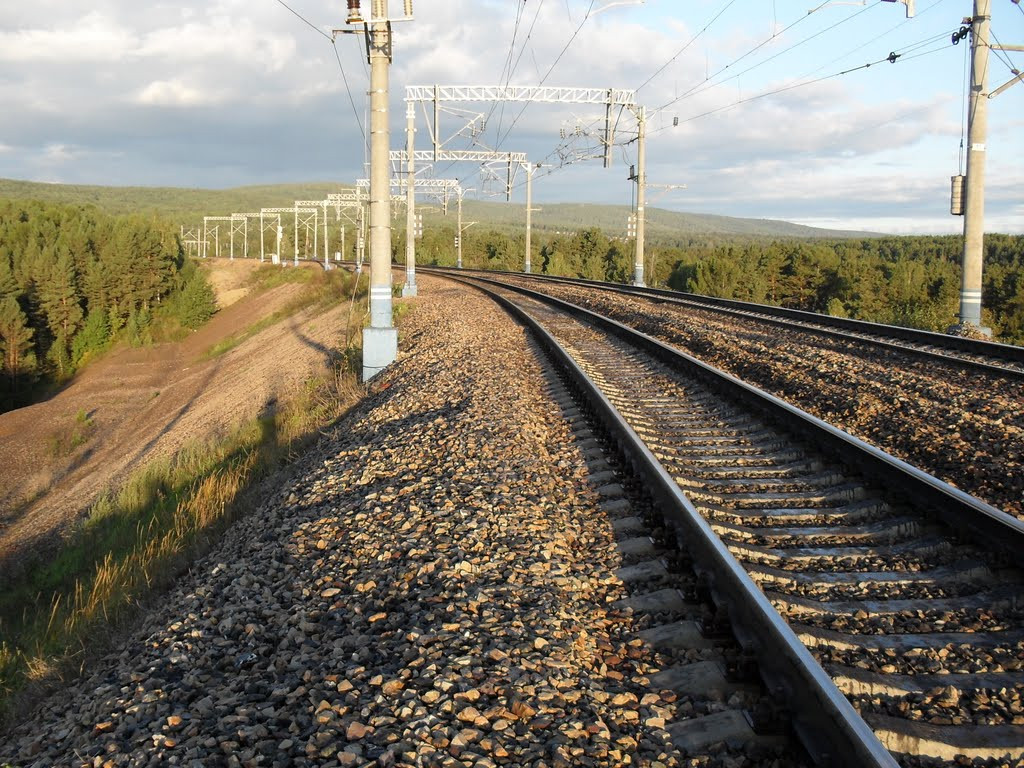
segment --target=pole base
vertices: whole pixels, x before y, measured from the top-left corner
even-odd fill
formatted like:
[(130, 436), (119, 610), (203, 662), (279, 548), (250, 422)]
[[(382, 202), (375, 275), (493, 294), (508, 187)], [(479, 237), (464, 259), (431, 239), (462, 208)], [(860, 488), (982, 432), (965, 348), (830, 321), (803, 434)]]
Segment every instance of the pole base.
[(982, 340), (992, 339), (992, 329), (988, 327), (982, 326), (969, 322), (961, 322), (950, 326), (947, 330), (947, 334), (957, 336)]
[(406, 282), (402, 288), (402, 297), (416, 297), (418, 293), (417, 287), (415, 283)]
[(398, 336), (397, 329), (393, 327), (385, 328), (368, 327), (363, 329), (363, 371), (362, 378), (364, 382), (369, 380), (397, 358)]

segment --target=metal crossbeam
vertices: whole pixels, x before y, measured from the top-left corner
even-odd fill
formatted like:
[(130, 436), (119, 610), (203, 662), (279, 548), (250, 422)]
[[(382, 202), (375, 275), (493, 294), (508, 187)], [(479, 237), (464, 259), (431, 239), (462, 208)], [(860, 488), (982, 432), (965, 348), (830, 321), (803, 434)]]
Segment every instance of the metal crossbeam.
[[(416, 190), (423, 191), (445, 191), (454, 190), (460, 187), (458, 180), (454, 179), (415, 179), (413, 185)], [(392, 177), (390, 181), (392, 187), (406, 188), (408, 183), (407, 179), (402, 177)], [(359, 188), (368, 188), (370, 183), (370, 179), (358, 179), (356, 183)]]
[(505, 86), (481, 85), (479, 86), (407, 86), (405, 100), (431, 102), (436, 100), (447, 101), (505, 101), (516, 102), (528, 101), (548, 103), (609, 104), (631, 107), (636, 105), (636, 90), (596, 88), (533, 86)]
[[(527, 163), (526, 152), (499, 152), (487, 150), (453, 150), (439, 149), (436, 155), (432, 150), (415, 150), (414, 155), (415, 162), (453, 161), (476, 162), (480, 163), (497, 161), (518, 164)], [(404, 150), (391, 150), (389, 159), (393, 162), (397, 161), (406, 162), (408, 153)]]
[(368, 197), (364, 191), (360, 189), (354, 189), (336, 193), (330, 193), (326, 196), (330, 204), (345, 203), (361, 203), (367, 201)]
[[(369, 198), (365, 191), (368, 187), (368, 180), (363, 180), (367, 182), (363, 188), (354, 193), (347, 192), (343, 193), (329, 193), (327, 197), (328, 205), (336, 207), (341, 206), (351, 206), (366, 203)], [(391, 194), (391, 202), (397, 203), (401, 203), (405, 201), (405, 196), (397, 194)]]

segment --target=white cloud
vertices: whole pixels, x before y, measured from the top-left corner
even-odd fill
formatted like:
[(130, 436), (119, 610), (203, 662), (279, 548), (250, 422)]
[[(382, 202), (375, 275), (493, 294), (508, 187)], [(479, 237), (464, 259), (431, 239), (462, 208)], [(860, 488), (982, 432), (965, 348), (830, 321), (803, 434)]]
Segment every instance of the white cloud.
[(63, 144), (49, 144), (44, 149), (42, 156), (42, 160), (47, 164), (64, 164), (73, 160), (81, 154), (79, 150), (73, 147)]
[(203, 91), (185, 84), (179, 80), (157, 81), (148, 84), (137, 94), (137, 100), (140, 104), (157, 106), (187, 107), (213, 103), (216, 99), (212, 93)]
[[(416, 21), (395, 24), (391, 111), (392, 142), (404, 141), (404, 85), (442, 83), (493, 84), (508, 78), (508, 56), (515, 28), (512, 84), (535, 84), (550, 69), (545, 85), (636, 88), (665, 63), (664, 69), (638, 92), (649, 113), (648, 174), (652, 182), (689, 184), (686, 192), (671, 196), (673, 207), (731, 215), (845, 222), (871, 230), (870, 220), (947, 229), (948, 176), (955, 171), (960, 130), (962, 58), (944, 50), (912, 62), (874, 67), (734, 106), (735, 101), (858, 65), (926, 37), (944, 21), (929, 13), (903, 26), (903, 15), (880, 3), (863, 11), (837, 6), (766, 42), (769, 29), (782, 30), (797, 12), (759, 5), (729, 12), (698, 36), (713, 13), (709, 3), (617, 5), (590, 18), (576, 31), (591, 2), (513, 3), (502, 0), (415, 0)], [(0, 90), (6, 118), (0, 126), (0, 176), (52, 179), (56, 165), (68, 181), (211, 186), (322, 178), (344, 181), (363, 175), (363, 138), (359, 133), (368, 85), (364, 43), (357, 35), (339, 35), (335, 46), (277, 3), (242, 0), (184, 0), (176, 4), (97, 0), (86, 13), (68, 2), (37, 0), (9, 9), (0, 36), (0, 59), (6, 72)], [(515, 124), (500, 148), (527, 152), (532, 159), (557, 158), (560, 127), (604, 116), (600, 106), (478, 103), (445, 105), (464, 114), (489, 113), (488, 130), (475, 141), (491, 147)], [(1018, 181), (1021, 177), (1019, 100), (1011, 93), (991, 102), (988, 219), (1024, 229)], [(581, 162), (537, 181), (537, 199), (629, 203), (631, 188), (624, 170), (636, 158), (632, 118), (622, 115), (612, 170)], [(302, 0), (290, 4), (322, 33), (344, 25), (344, 6), (332, 0)], [(441, 166), (436, 173), (467, 179), (475, 168)], [(462, 123), (446, 111), (441, 132), (448, 138)], [(706, 79), (762, 42), (765, 46), (711, 80)], [(334, 52), (339, 54), (356, 108), (354, 116)], [(419, 147), (429, 144), (427, 122), (418, 117)], [(845, 18), (842, 28), (813, 37), (815, 32)], [(660, 113), (655, 108), (689, 94)]]
[(16, 63), (56, 62), (60, 63), (117, 62), (134, 49), (136, 34), (113, 19), (94, 11), (80, 18), (64, 21), (51, 28), (39, 27), (0, 32), (0, 61)]

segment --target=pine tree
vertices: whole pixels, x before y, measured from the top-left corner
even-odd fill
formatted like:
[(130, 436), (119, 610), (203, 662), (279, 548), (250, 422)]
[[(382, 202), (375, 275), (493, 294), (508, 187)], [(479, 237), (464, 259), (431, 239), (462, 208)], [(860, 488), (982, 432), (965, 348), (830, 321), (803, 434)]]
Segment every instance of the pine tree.
[(29, 326), (26, 315), (21, 309), (16, 299), (9, 297), (0, 301), (0, 349), (2, 349), (4, 368), (13, 381), (20, 374), (29, 368), (30, 356), (32, 349), (32, 344), (31, 340), (33, 332)]
[(82, 328), (75, 337), (72, 343), (72, 355), (73, 363), (77, 366), (91, 354), (102, 351), (106, 346), (110, 338), (111, 331), (107, 315), (103, 308), (90, 311)]
[(68, 345), (72, 337), (81, 325), (84, 316), (77, 288), (77, 278), (70, 253), (64, 252), (57, 260), (50, 271), (48, 278), (40, 287), (40, 303), (50, 329), (55, 339), (54, 346), (61, 346), (59, 351), (49, 354), (50, 359), (57, 363), (59, 372), (63, 375), (65, 371)]
[(212, 288), (202, 274), (197, 270), (185, 286), (180, 299), (181, 305), (181, 321), (187, 328), (196, 329), (210, 319), (217, 309), (216, 298)]
[(0, 301), (7, 298), (16, 298), (20, 291), (19, 286), (14, 276), (10, 263), (9, 257), (5, 254), (0, 256)]

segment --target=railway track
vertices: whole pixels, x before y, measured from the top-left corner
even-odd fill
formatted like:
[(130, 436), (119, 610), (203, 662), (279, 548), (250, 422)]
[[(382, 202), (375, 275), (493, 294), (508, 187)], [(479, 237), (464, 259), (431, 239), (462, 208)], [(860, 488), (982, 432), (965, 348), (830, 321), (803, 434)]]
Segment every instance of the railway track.
[(580, 305), (631, 326), (769, 392), (1024, 520), (1024, 381), (987, 370), (967, 369), (955, 362), (939, 362), (861, 341), (827, 337), (603, 291), (593, 288), (502, 275), (501, 281), (529, 287)]
[(530, 283), (543, 292), (545, 284), (581, 287), (628, 296), (641, 297), (654, 302), (817, 335), (822, 337), (870, 345), (878, 349), (888, 350), (912, 357), (1024, 381), (1024, 348), (990, 341), (832, 316), (786, 308), (661, 289), (611, 284), (605, 282), (550, 276), (527, 276), (516, 273), (500, 273), (502, 279), (521, 284)]
[[(594, 413), (613, 436), (692, 562), (696, 586), (690, 596), (714, 608), (700, 620), (707, 633), (729, 628), (743, 648), (732, 671), (756, 675), (775, 704), (774, 720), (783, 711), (814, 761), (853, 766), (894, 765), (892, 754), (904, 765), (970, 764), (1000, 766), (1024, 762), (1024, 575), (1019, 566), (1024, 549), (1024, 524), (789, 406), (625, 326), (520, 287), (473, 280), (538, 328), (543, 343), (571, 372)], [(657, 560), (643, 560), (644, 547), (628, 543), (638, 554), (632, 574), (659, 574)], [(670, 616), (687, 613), (683, 603)]]

